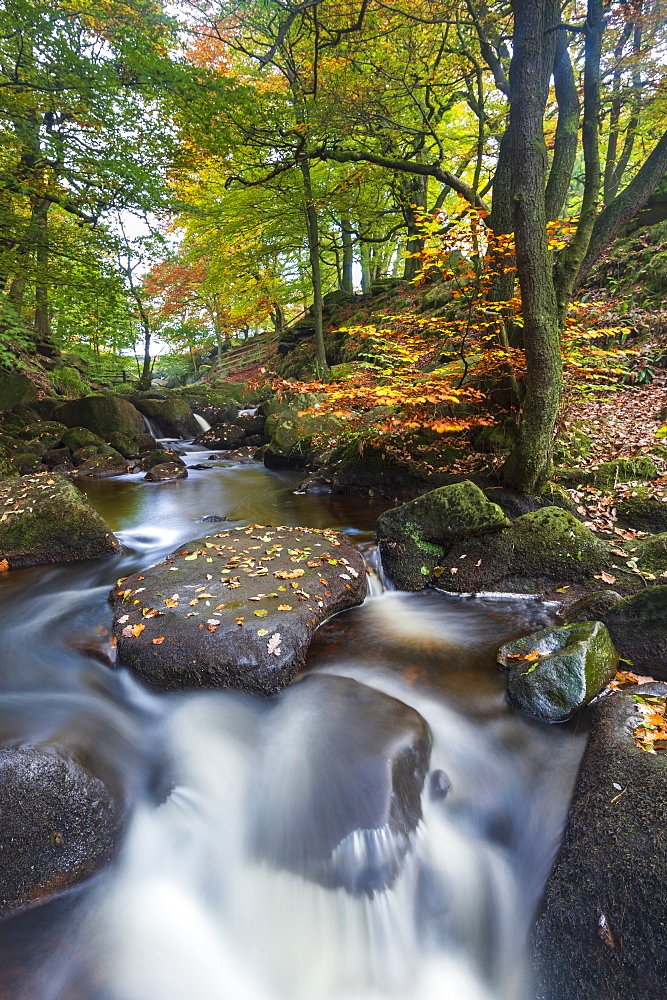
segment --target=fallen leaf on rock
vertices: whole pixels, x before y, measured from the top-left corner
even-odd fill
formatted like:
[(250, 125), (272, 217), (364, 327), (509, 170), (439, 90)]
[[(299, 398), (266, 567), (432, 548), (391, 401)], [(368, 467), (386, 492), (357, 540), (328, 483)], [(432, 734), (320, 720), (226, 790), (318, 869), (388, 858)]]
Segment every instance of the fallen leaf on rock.
[(261, 609), (254, 611), (253, 614), (258, 617), (265, 617), (268, 613), (268, 611), (264, 609)]
[(145, 628), (145, 624), (137, 624), (135, 625), (128, 625), (122, 630), (122, 634), (124, 637), (128, 637), (132, 636), (137, 637), (142, 633)]
[(151, 640), (153, 644), (158, 645), (164, 642), (165, 641), (165, 637), (157, 637)]
[(129, 615), (127, 614), (117, 619), (117, 624), (123, 624), (129, 620)]
[(284, 604), (278, 606), (278, 610), (281, 611), (288, 611), (292, 610), (292, 606)]
[(236, 620), (236, 624), (240, 626), (241, 625), (243, 625), (244, 621), (244, 617), (237, 617)]
[(172, 598), (165, 598), (164, 601), (165, 606), (172, 608), (179, 606), (179, 601)]
[(281, 643), (281, 633), (274, 633), (270, 638), (267, 644), (267, 651), (269, 654), (280, 655), (281, 649), (280, 645)]
[(261, 629), (257, 630), (257, 635), (261, 637), (265, 636), (269, 634), (269, 630), (267, 629)]
[(295, 579), (304, 575), (305, 575), (305, 570), (301, 569), (291, 571), (285, 570), (275, 571), (274, 574), (275, 577), (281, 579)]
[(613, 575), (602, 571), (600, 575), (595, 575), (595, 579), (601, 579), (604, 583), (612, 584), (616, 582), (616, 577)]

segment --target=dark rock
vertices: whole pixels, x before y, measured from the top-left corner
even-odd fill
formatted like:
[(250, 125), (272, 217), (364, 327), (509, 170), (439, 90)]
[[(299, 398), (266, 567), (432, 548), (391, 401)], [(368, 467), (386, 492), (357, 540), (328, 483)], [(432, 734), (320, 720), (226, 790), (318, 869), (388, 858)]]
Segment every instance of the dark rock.
[(261, 435), (264, 430), (266, 421), (263, 415), (259, 414), (240, 414), (234, 422), (234, 423), (242, 428), (247, 436), (256, 435)]
[(141, 455), (139, 464), (142, 470), (149, 470), (156, 466), (171, 463), (185, 467), (185, 464), (172, 449), (157, 449), (146, 455)]
[(229, 403), (224, 406), (202, 405), (194, 403), (192, 406), (192, 412), (200, 416), (208, 422), (211, 426), (222, 423), (230, 423), (235, 424), (239, 413), (239, 407), (234, 403)]
[(34, 472), (42, 471), (48, 467), (41, 462), (40, 457), (30, 452), (24, 452), (13, 456), (11, 460), (13, 466), (22, 476)]
[(188, 472), (182, 463), (172, 462), (163, 463), (151, 467), (144, 477), (145, 480), (152, 481), (167, 481), (188, 478)]
[(646, 494), (623, 498), (616, 504), (617, 520), (621, 526), (655, 534), (667, 532), (667, 502)]
[(258, 434), (256, 435), (250, 435), (243, 439), (243, 443), (245, 446), (256, 447), (260, 447), (266, 442), (262, 434)]
[(442, 573), (436, 584), (440, 589), (462, 593), (488, 591), (522, 593), (548, 593), (564, 586), (589, 590), (598, 583), (596, 579), (609, 565), (608, 549), (577, 518), (562, 509), (551, 506), (520, 516), (508, 528), (477, 538), (471, 538), (455, 543), (440, 561)]
[(228, 519), (224, 516), (220, 515), (208, 515), (202, 518), (202, 522), (222, 522)]
[(156, 439), (151, 434), (145, 433), (136, 435), (135, 439), (137, 447), (137, 454), (159, 448)]
[(208, 431), (200, 433), (195, 439), (195, 443), (207, 447), (216, 449), (227, 450), (231, 449), (237, 446), (242, 442), (244, 435), (243, 429), (235, 424), (221, 423), (214, 426)]
[(195, 437), (200, 431), (200, 427), (195, 419), (188, 403), (183, 400), (170, 399), (164, 400), (142, 398), (136, 400), (136, 408), (158, 426), (164, 437), (171, 437), (187, 439)]
[(632, 558), (641, 569), (660, 577), (667, 571), (667, 531), (645, 539), (637, 540), (633, 546)]
[(667, 696), (666, 685), (646, 685), (611, 695), (595, 708), (591, 738), (583, 759), (562, 845), (546, 888), (543, 909), (534, 931), (534, 949), (537, 984), (536, 1000), (653, 1000), (664, 997), (667, 980), (667, 949), (664, 936), (667, 925), (667, 883), (664, 860), (667, 853), (667, 760), (665, 756), (648, 754), (634, 745), (633, 732), (641, 719), (632, 695)]
[(212, 468), (212, 466), (207, 464), (197, 463), (199, 464), (190, 465), (188, 468), (191, 470), (206, 470)]
[[(428, 726), (419, 714), (398, 700), (347, 678), (312, 674), (282, 692), (273, 711), (268, 739), (263, 748), (254, 789), (250, 837), (255, 853), (273, 866), (293, 871), (329, 888), (341, 887), (351, 893), (372, 895), (391, 886), (400, 872), (422, 814), (420, 797), (429, 765), (431, 742)], [(304, 781), (294, 780), (302, 772)]]
[(326, 441), (340, 432), (341, 424), (338, 418), (328, 413), (306, 412), (306, 410), (317, 406), (318, 397), (311, 394), (304, 394), (268, 417), (265, 424), (265, 433), (270, 442), (265, 458), (265, 465), (270, 468), (300, 468), (314, 460), (316, 453), (314, 439)]
[(630, 661), (632, 671), (662, 679), (667, 679), (667, 584), (649, 588), (614, 605), (602, 618), (610, 633), (614, 644), (623, 658)]
[(0, 521), (0, 559), (7, 559), (11, 569), (46, 563), (65, 562), (98, 557), (119, 553), (122, 549), (108, 526), (83, 496), (67, 479), (54, 473), (47, 472), (18, 480), (3, 480), (0, 486), (6, 520)]
[[(151, 687), (162, 691), (189, 688), (229, 687), (271, 695), (285, 686), (303, 666), (310, 641), (316, 626), (335, 613), (361, 603), (366, 595), (366, 574), (360, 553), (332, 532), (312, 529), (253, 527), (232, 529), (186, 543), (163, 563), (142, 572), (140, 584), (133, 575), (112, 596), (121, 661)], [(131, 625), (146, 625), (139, 637), (124, 633)], [(141, 603), (134, 606), (131, 594), (141, 587)], [(144, 618), (142, 608), (154, 609), (160, 614)], [(151, 639), (162, 637), (164, 642), (154, 645)]]
[(122, 466), (126, 465), (124, 457), (117, 451), (109, 445), (103, 444), (101, 445), (88, 445), (74, 451), (72, 457), (76, 465), (79, 465), (100, 458), (106, 458), (111, 459), (119, 465)]
[(432, 800), (441, 800), (445, 799), (451, 790), (451, 783), (449, 778), (444, 771), (438, 769), (431, 772), (429, 783), (429, 793)]
[[(144, 421), (135, 407), (128, 401), (112, 395), (94, 395), (63, 403), (54, 410), (55, 419), (72, 428), (84, 427), (103, 438), (115, 430), (129, 437), (145, 431)], [(68, 447), (73, 446), (64, 440)]]
[(441, 487), (403, 505), (384, 512), (377, 522), (377, 536), (383, 568), (397, 588), (412, 591), (423, 589), (435, 580), (434, 571), (454, 541), (496, 531), (510, 524), (498, 506), (488, 501), (480, 489), (471, 482), (465, 481), (458, 484)]
[(77, 466), (76, 471), (77, 477), (99, 478), (103, 478), (121, 475), (128, 473), (132, 469), (132, 464), (130, 460), (125, 459), (117, 454), (115, 455), (98, 455), (90, 458)]
[[(589, 621), (559, 627), (551, 626), (503, 645), (498, 652), (498, 661), (508, 674), (508, 699), (517, 708), (529, 715), (549, 723), (565, 721), (595, 697), (615, 675), (619, 658), (606, 627), (600, 621)], [(540, 657), (533, 660), (525, 658), (537, 651)]]
[(70, 461), (71, 459), (71, 454), (69, 449), (65, 447), (51, 450), (45, 452), (42, 457), (44, 464), (51, 468)]
[(28, 423), (18, 431), (18, 436), (23, 439), (30, 442), (38, 441), (47, 448), (55, 447), (60, 445), (67, 430), (65, 425), (56, 421), (39, 421), (35, 423)]
[(84, 427), (72, 427), (63, 433), (61, 440), (63, 446), (68, 448), (73, 452), (85, 447), (92, 446), (102, 447), (107, 443), (103, 438)]
[(18, 373), (12, 373), (0, 372), (0, 410), (11, 410), (18, 406), (25, 405), (31, 405), (38, 400), (38, 391), (34, 383), (25, 375)]
[(588, 594), (571, 604), (560, 612), (561, 619), (568, 624), (577, 622), (602, 620), (606, 614), (622, 600), (621, 595), (615, 591), (609, 590), (600, 590)]
[(74, 761), (45, 750), (30, 748), (2, 748), (0, 754), (0, 913), (4, 915), (81, 881), (105, 864), (111, 856), (116, 839), (119, 821), (115, 804), (105, 785)]
[(32, 401), (30, 405), (40, 418), (51, 421), (55, 407), (61, 403), (62, 399), (56, 399), (49, 397), (44, 398)]
[(125, 458), (129, 458), (136, 457), (140, 451), (139, 444), (136, 437), (131, 438), (119, 432), (111, 432), (107, 437), (108, 444)]

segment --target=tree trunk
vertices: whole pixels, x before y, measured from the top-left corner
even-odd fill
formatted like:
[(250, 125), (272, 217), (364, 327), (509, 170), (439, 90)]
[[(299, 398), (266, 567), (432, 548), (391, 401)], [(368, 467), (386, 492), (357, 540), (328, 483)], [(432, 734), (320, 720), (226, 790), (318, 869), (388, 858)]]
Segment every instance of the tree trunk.
[(327, 377), (329, 370), (324, 343), (323, 326), (323, 303), (320, 261), (320, 244), (317, 214), (313, 198), (310, 165), (308, 160), (303, 160), (300, 165), (304, 187), (306, 217), (307, 221), (309, 256), (311, 268), (311, 276), (313, 291), (313, 312), (315, 332), (316, 373), (321, 377)]
[(542, 80), (541, 61), (543, 51), (545, 0), (514, 0), (513, 54), (511, 69), (510, 148), (511, 190), (513, 206), (517, 273), (521, 290), (524, 342), (527, 368), (526, 393), (517, 441), (503, 468), (503, 482), (524, 492), (535, 492), (547, 479), (550, 471), (554, 427), (560, 401), (562, 374), (559, 324), (552, 275), (552, 258), (546, 231), (545, 190), (547, 155), (543, 124), (546, 95)]
[(558, 116), (554, 142), (554, 151), (545, 196), (546, 216), (549, 221), (557, 219), (561, 213), (567, 197), (578, 148), (578, 134), (580, 107), (576, 84), (567, 44), (566, 30), (559, 30), (557, 34), (553, 73), (558, 112)]
[(421, 262), (419, 256), (423, 252), (424, 242), (417, 216), (419, 210), (425, 210), (427, 199), (427, 191), (426, 178), (416, 175), (405, 179), (400, 185), (403, 198), (402, 211), (407, 227), (407, 239), (405, 263), (403, 276), (404, 280), (412, 280), (421, 268)]
[(341, 229), (343, 253), (342, 268), (342, 290), (351, 295), (354, 291), (353, 278), (354, 251), (352, 238), (351, 225), (349, 219), (343, 219), (341, 223)]
[(47, 344), (50, 338), (48, 279), (49, 250), (48, 239), (48, 215), (49, 203), (45, 198), (40, 198), (34, 203), (31, 222), (35, 232), (35, 303), (34, 326), (37, 344)]

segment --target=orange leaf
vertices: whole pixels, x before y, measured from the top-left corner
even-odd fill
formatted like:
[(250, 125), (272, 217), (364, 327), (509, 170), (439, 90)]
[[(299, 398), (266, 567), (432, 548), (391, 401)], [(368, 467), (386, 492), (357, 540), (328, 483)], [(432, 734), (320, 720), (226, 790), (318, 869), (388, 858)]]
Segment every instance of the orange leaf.
[(152, 639), (152, 643), (156, 645), (158, 645), (164, 642), (165, 641), (165, 637), (159, 637)]

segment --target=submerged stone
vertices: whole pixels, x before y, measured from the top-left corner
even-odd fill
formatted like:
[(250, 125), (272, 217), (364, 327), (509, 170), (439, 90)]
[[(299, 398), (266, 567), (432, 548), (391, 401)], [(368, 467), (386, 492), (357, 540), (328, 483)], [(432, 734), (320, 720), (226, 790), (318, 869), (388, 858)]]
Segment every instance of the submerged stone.
[(603, 623), (590, 621), (560, 627), (552, 626), (503, 645), (498, 652), (498, 661), (508, 673), (508, 698), (513, 705), (529, 715), (550, 723), (565, 721), (595, 697), (615, 675), (619, 658), (608, 632)]
[(354, 895), (371, 895), (390, 887), (400, 872), (422, 815), (421, 796), (430, 761), (431, 737), (426, 721), (414, 710), (395, 698), (347, 678), (313, 673), (281, 693), (272, 716), (267, 739), (260, 756), (251, 809), (251, 845), (257, 855), (277, 867), (289, 870), (330, 888), (341, 887)]
[(186, 543), (163, 562), (123, 581), (112, 595), (120, 660), (152, 689), (163, 691), (183, 689), (227, 687), (267, 694), (278, 692), (302, 669), (313, 632), (322, 621), (340, 611), (361, 603), (366, 595), (366, 573), (360, 553), (334, 532), (309, 528), (251, 526), (227, 530)]
[(7, 560), (10, 570), (45, 563), (65, 562), (100, 557), (119, 553), (121, 548), (110, 528), (79, 491), (63, 476), (54, 472), (46, 472), (16, 480), (4, 480), (0, 482), (3, 517), (0, 521), (0, 560)]
[(376, 531), (383, 568), (397, 588), (411, 591), (422, 590), (438, 576), (434, 573), (452, 544), (456, 541), (497, 531), (509, 525), (509, 520), (498, 506), (490, 502), (481, 490), (471, 482), (467, 481), (431, 491), (401, 506), (387, 511), (378, 519)]

